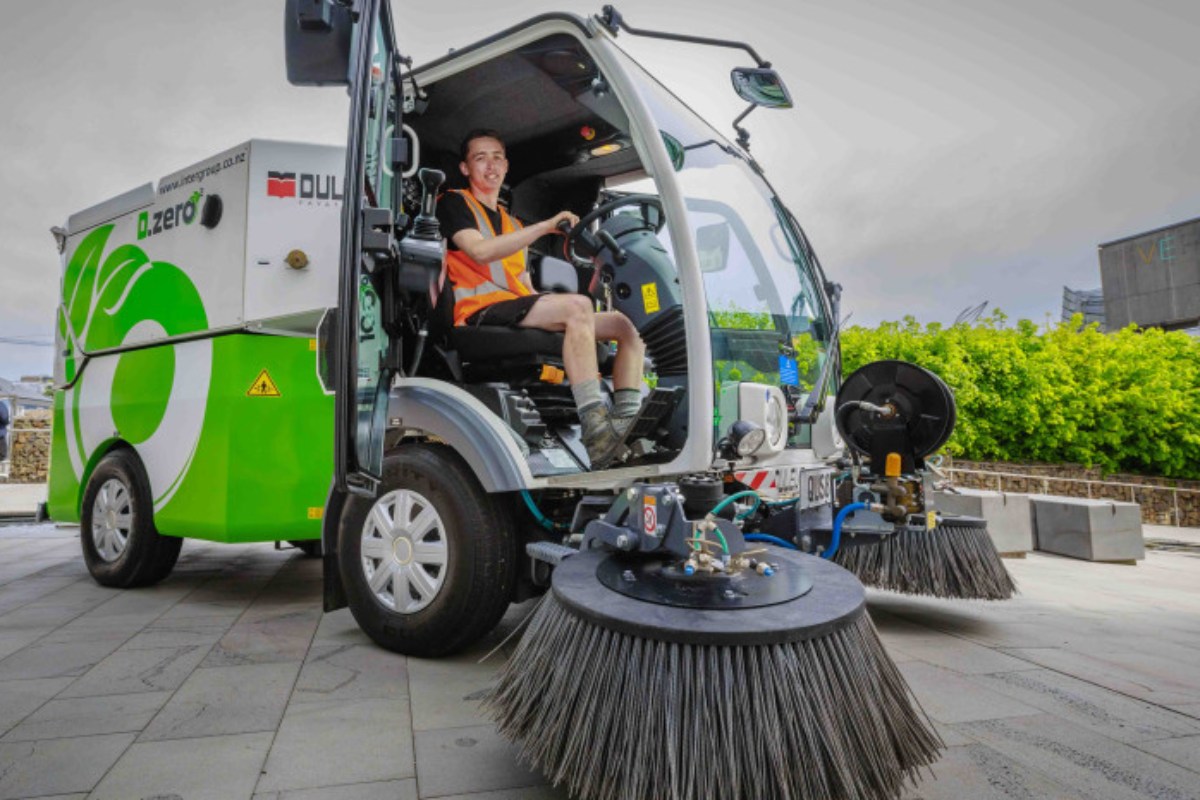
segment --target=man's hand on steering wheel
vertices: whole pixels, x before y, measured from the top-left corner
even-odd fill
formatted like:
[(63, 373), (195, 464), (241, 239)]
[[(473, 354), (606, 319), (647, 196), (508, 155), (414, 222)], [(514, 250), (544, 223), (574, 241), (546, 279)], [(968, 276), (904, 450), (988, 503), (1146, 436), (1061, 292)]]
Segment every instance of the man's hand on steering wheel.
[[(629, 206), (636, 206), (645, 225), (656, 233), (660, 231), (665, 223), (665, 213), (660, 199), (654, 195), (635, 194), (621, 197), (601, 205), (582, 217), (577, 219), (574, 225), (566, 234), (566, 240), (564, 244), (564, 255), (569, 262), (580, 259), (575, 251), (577, 243), (582, 243), (581, 251), (590, 258), (606, 247), (610, 249), (619, 263), (624, 261), (624, 253), (613, 237), (602, 229), (597, 233), (593, 233), (589, 228), (594, 221), (610, 217), (619, 209)], [(657, 213), (657, 218), (650, 218), (649, 209), (654, 209)]]

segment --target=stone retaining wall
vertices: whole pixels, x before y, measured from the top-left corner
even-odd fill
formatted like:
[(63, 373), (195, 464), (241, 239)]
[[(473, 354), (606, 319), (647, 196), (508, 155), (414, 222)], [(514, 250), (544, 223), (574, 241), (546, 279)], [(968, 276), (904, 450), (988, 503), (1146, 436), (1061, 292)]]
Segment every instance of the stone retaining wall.
[(52, 413), (48, 410), (35, 410), (13, 419), (9, 431), (9, 450), (10, 464), (8, 481), (12, 483), (43, 483), (47, 480), (51, 435)]
[[(1136, 475), (1105, 475), (1098, 469), (1069, 464), (1050, 464), (995, 462), (980, 462), (946, 458), (942, 469), (977, 470), (992, 473), (1009, 473), (1015, 475), (983, 475), (960, 472), (950, 473), (956, 486), (1020, 493), (1042, 494), (1135, 502), (1141, 505), (1143, 523), (1200, 527), (1200, 482)], [(1173, 487), (1184, 491), (1174, 492)]]

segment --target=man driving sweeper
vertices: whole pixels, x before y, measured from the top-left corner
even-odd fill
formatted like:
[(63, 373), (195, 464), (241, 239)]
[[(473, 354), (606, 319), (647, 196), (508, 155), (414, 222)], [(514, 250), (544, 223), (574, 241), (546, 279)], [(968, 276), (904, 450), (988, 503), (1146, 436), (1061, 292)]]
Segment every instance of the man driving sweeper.
[[(526, 248), (540, 237), (554, 232), (563, 220), (575, 226), (578, 216), (565, 210), (535, 224), (523, 225), (499, 205), (499, 194), (508, 171), (505, 147), (497, 132), (478, 128), (467, 134), (460, 147), (460, 169), (470, 184), (466, 190), (448, 190), (438, 205), (438, 219), (449, 243), (447, 265), (454, 292), (454, 325), (492, 325), (534, 328), (564, 333), (563, 362), (579, 413), (583, 440), (593, 469), (602, 469), (616, 459), (625, 436), (640, 407), (644, 345), (633, 323), (621, 312), (595, 312), (593, 298), (580, 294), (536, 293), (527, 270)], [(610, 413), (601, 391), (595, 341), (614, 341), (618, 344), (613, 372), (614, 402)]]

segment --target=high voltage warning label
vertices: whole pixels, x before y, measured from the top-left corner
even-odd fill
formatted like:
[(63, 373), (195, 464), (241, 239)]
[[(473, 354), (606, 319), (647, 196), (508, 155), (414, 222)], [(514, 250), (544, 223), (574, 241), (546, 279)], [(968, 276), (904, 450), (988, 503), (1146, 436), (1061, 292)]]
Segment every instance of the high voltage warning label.
[(247, 392), (247, 396), (254, 397), (280, 397), (281, 393), (265, 368), (259, 374)]

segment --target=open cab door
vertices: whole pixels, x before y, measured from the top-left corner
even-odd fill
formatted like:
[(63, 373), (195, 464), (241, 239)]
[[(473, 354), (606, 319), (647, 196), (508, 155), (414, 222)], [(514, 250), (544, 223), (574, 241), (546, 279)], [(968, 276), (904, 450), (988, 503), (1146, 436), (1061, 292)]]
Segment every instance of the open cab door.
[(381, 475), (389, 388), (397, 363), (383, 314), (389, 275), (396, 267), (395, 221), (400, 211), (399, 178), (393, 174), (394, 135), (400, 128), (400, 104), (397, 98), (398, 63), (389, 4), (383, 0), (336, 2), (329, 0), (287, 0), (285, 29), (289, 81), (300, 86), (348, 86), (350, 109), (346, 153), (346, 190), (341, 223), (338, 310), (323, 326), (336, 396), (335, 492), (373, 495)]

